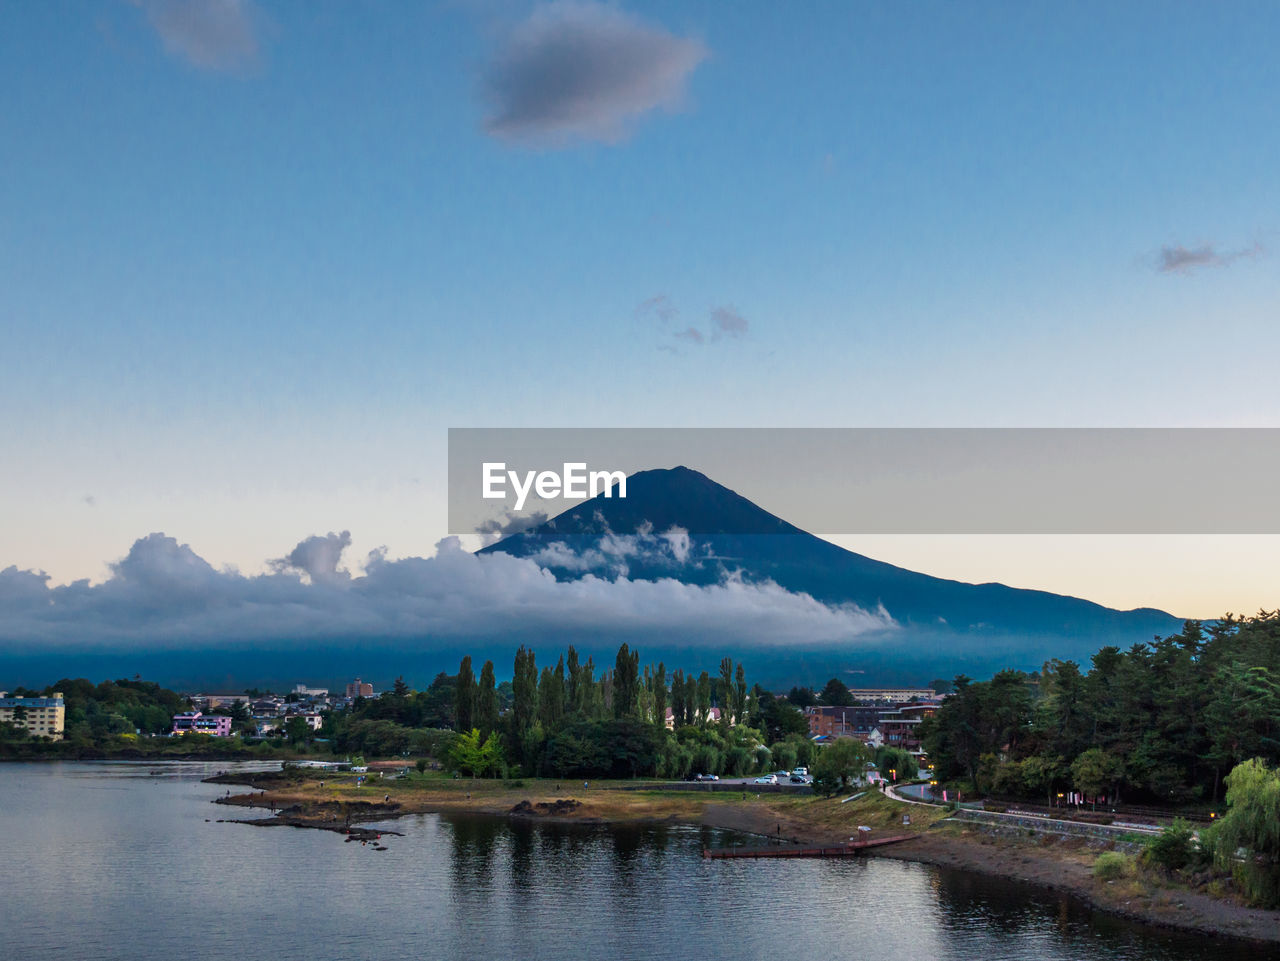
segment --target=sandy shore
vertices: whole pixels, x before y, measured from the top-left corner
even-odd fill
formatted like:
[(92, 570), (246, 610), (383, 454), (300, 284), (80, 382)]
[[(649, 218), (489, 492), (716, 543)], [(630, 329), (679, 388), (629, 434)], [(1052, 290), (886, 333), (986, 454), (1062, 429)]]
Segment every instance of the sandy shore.
[[(1258, 910), (1182, 887), (1160, 886), (1149, 879), (1127, 878), (1107, 883), (1092, 878), (1092, 864), (1101, 848), (1078, 839), (1062, 840), (995, 838), (974, 827), (946, 820), (941, 809), (897, 802), (874, 793), (846, 805), (835, 799), (770, 795), (660, 791), (612, 790), (603, 784), (585, 791), (542, 781), (514, 788), (498, 782), (429, 780), (389, 781), (357, 788), (349, 779), (286, 778), (274, 773), (231, 775), (210, 779), (216, 782), (251, 786), (266, 793), (233, 795), (217, 799), (221, 804), (262, 810), (275, 806), (272, 816), (247, 821), (254, 824), (320, 828), (346, 834), (361, 832), (360, 823), (382, 822), (413, 813), (466, 813), (584, 823), (668, 822), (706, 825), (803, 845), (834, 845), (846, 841), (862, 823), (878, 834), (915, 834), (915, 839), (879, 850), (871, 855), (981, 873), (1070, 893), (1097, 908), (1138, 921), (1209, 936), (1227, 936), (1280, 945), (1280, 912)], [(904, 811), (913, 823), (902, 825)], [(377, 840), (357, 833), (358, 840)]]

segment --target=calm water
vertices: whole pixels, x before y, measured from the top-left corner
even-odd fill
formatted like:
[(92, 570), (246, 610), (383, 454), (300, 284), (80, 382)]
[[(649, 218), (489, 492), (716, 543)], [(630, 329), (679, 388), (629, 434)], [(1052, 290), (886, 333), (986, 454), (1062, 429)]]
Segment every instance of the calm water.
[(230, 811), (209, 802), (226, 790), (199, 781), (226, 764), (0, 764), (0, 843), (5, 881), (0, 896), (0, 959), (46, 957), (69, 961), (262, 958), (387, 959), (544, 959), (753, 958), (1002, 959), (1241, 959), (1261, 956), (1230, 944), (1166, 935), (1093, 913), (1072, 900), (966, 874), (883, 860), (704, 862), (699, 848), (728, 836), (695, 828), (653, 827), (619, 830), (507, 823), (503, 820), (422, 815), (388, 824), (407, 836), (389, 839), (383, 853), (328, 832), (215, 823)]

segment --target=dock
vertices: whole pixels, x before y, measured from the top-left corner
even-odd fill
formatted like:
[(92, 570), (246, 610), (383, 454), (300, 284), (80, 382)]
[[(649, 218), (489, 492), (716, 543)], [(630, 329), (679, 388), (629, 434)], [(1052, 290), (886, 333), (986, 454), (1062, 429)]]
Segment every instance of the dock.
[(711, 859), (746, 858), (824, 858), (857, 856), (867, 849), (912, 840), (916, 835), (907, 834), (824, 847), (773, 846), (763, 847), (739, 847), (708, 849), (703, 849), (703, 857)]

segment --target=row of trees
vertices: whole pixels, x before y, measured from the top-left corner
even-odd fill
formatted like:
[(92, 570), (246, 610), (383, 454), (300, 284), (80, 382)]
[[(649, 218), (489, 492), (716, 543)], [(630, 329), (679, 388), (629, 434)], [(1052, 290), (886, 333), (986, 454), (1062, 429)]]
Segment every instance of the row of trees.
[(1280, 612), (1262, 612), (1253, 617), (1227, 616), (1211, 625), (1189, 620), (1181, 633), (1129, 648), (1103, 647), (1093, 658), (1088, 672), (1072, 661), (1049, 661), (1038, 674), (1004, 670), (985, 683), (958, 676), (954, 695), (921, 727), (924, 744), (940, 780), (965, 781), (978, 793), (1053, 799), (1057, 793), (1072, 789), (1097, 798), (1166, 803), (1216, 802), (1221, 798), (1224, 775), (1241, 762), (1256, 757), (1271, 765), (1280, 764)]
[[(609, 668), (601, 670), (590, 656), (584, 658), (572, 646), (552, 665), (537, 666), (535, 652), (523, 646), (515, 653), (511, 680), (499, 683), (493, 661), (485, 661), (477, 672), (472, 657), (464, 657), (455, 675), (440, 673), (424, 691), (413, 691), (402, 680), (384, 697), (356, 701), (350, 711), (331, 715), (321, 733), (339, 751), (372, 754), (434, 753), (446, 755), (463, 773), (488, 774), (508, 772), (559, 777), (686, 776), (693, 773), (742, 774), (809, 763), (815, 756), (804, 714), (793, 704), (749, 684), (743, 666), (726, 657), (715, 674), (668, 670), (664, 663), (641, 665), (638, 653), (623, 643)], [(457, 732), (457, 739), (443, 745), (441, 728)]]

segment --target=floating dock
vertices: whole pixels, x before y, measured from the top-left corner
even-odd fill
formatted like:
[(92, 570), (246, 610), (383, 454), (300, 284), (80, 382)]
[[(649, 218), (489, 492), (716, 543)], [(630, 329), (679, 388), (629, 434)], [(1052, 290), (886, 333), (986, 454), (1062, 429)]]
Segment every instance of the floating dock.
[(703, 857), (713, 859), (744, 858), (821, 858), (857, 856), (867, 849), (910, 840), (917, 836), (908, 834), (848, 843), (841, 845), (821, 847), (772, 846), (764, 847), (739, 847), (708, 849), (703, 849)]

